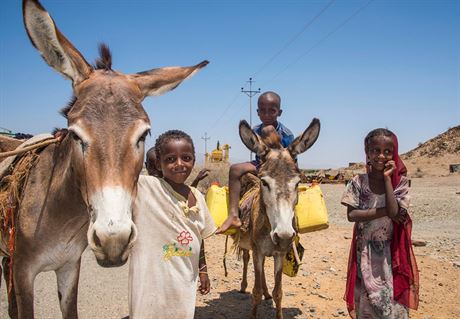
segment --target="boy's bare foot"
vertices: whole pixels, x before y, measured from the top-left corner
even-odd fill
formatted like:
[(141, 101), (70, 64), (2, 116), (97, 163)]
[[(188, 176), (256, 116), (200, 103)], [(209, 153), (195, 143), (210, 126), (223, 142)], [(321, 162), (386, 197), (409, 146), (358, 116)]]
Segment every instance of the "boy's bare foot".
[(242, 224), (240, 218), (237, 216), (229, 216), (224, 222), (221, 227), (217, 230), (216, 234), (222, 234), (225, 232), (230, 229), (236, 229), (240, 228)]

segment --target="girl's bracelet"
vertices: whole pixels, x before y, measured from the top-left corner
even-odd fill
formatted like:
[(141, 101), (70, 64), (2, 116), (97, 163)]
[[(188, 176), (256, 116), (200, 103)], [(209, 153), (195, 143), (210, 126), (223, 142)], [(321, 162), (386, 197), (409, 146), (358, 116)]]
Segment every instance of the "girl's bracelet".
[(207, 271), (200, 271), (199, 274), (208, 274)]
[(205, 264), (203, 265), (198, 269), (201, 271), (205, 269), (206, 267), (207, 269), (207, 265)]

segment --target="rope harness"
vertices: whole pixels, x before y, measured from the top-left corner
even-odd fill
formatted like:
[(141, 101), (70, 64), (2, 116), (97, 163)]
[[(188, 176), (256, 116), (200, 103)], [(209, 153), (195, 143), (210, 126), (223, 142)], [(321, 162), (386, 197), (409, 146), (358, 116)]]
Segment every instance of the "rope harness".
[[(3, 266), (9, 268), (8, 281), (8, 285), (7, 289), (9, 302), (11, 302), (13, 287), (13, 271), (14, 256), (16, 237), (16, 230), (17, 212), (23, 197), (23, 189), (27, 182), (31, 170), (38, 161), (40, 152), (47, 146), (61, 141), (62, 137), (49, 139), (20, 149), (0, 153), (0, 158), (3, 158), (20, 154), (24, 154), (15, 160), (10, 166), (5, 174), (0, 181), (0, 240), (6, 243), (7, 251), (3, 252), (8, 256), (8, 262)], [(1, 284), (1, 273), (0, 271), (0, 286)]]
[(62, 137), (55, 137), (57, 138), (48, 139), (44, 141), (31, 145), (27, 146), (23, 148), (14, 150), (12, 151), (0, 152), (0, 158), (4, 158), (24, 153), (33, 150), (47, 146), (54, 143), (60, 142), (62, 139)]
[(10, 174), (3, 177), (0, 184), (0, 218), (2, 222), (2, 225), (0, 233), (2, 241), (7, 239), (7, 253), (9, 260), (7, 266), (9, 270), (8, 298), (11, 299), (11, 295), (13, 283), (12, 276), (12, 269), (13, 265), (16, 235), (16, 227), (17, 213), (23, 194), (23, 188), (28, 179), (31, 168), (35, 165), (39, 157), (38, 152), (36, 148), (16, 161), (12, 169)]

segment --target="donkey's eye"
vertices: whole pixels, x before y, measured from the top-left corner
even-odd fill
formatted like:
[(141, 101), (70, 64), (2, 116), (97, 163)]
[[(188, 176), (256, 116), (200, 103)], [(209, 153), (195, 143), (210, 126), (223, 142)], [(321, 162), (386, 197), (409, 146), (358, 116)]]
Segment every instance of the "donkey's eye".
[(137, 147), (139, 147), (141, 143), (144, 143), (146, 139), (146, 137), (149, 133), (150, 135), (150, 130), (146, 130), (139, 138), (136, 144)]
[(79, 136), (73, 132), (71, 130), (70, 134), (73, 140), (77, 142), (80, 142), (81, 140)]
[(81, 138), (81, 137), (76, 134), (75, 132), (71, 131), (71, 135), (73, 140), (80, 145), (81, 148), (84, 153), (86, 151), (88, 147), (88, 143), (84, 142)]
[(266, 187), (266, 188), (270, 189), (270, 187), (268, 183), (263, 179), (261, 179), (262, 186)]

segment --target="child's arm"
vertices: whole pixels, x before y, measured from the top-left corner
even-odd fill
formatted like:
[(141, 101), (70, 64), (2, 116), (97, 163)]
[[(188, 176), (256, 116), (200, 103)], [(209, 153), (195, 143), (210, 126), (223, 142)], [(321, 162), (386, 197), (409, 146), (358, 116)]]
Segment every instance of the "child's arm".
[(387, 216), (387, 212), (386, 208), (375, 208), (367, 209), (361, 210), (363, 209), (357, 209), (351, 206), (347, 205), (347, 215), (348, 221), (353, 222), (369, 221), (372, 220), (386, 216)]
[[(385, 181), (386, 197), (386, 203), (387, 207), (366, 209), (357, 209), (347, 204), (347, 215), (348, 221), (353, 222), (369, 221), (386, 216), (388, 216), (398, 223), (400, 223), (404, 221), (406, 217), (402, 214), (399, 214), (399, 206), (397, 202), (393, 192), (393, 188), (390, 179), (389, 184)], [(395, 204), (396, 208), (393, 206)]]
[(197, 187), (199, 182), (208, 176), (209, 169), (203, 168), (205, 169), (200, 170), (199, 172), (191, 184), (191, 186), (196, 188)]
[(207, 267), (205, 255), (204, 245), (204, 241), (202, 239), (201, 245), (199, 259), (199, 274), (200, 284), (199, 289), (200, 293), (204, 295), (210, 292), (210, 282), (207, 271)]
[(362, 175), (356, 175), (347, 185), (343, 195), (341, 203), (347, 207), (347, 219), (351, 222), (355, 222), (368, 221), (387, 216), (386, 208), (382, 208), (360, 209), (360, 201), (361, 203), (360, 195), (362, 191), (361, 185), (362, 183)]

